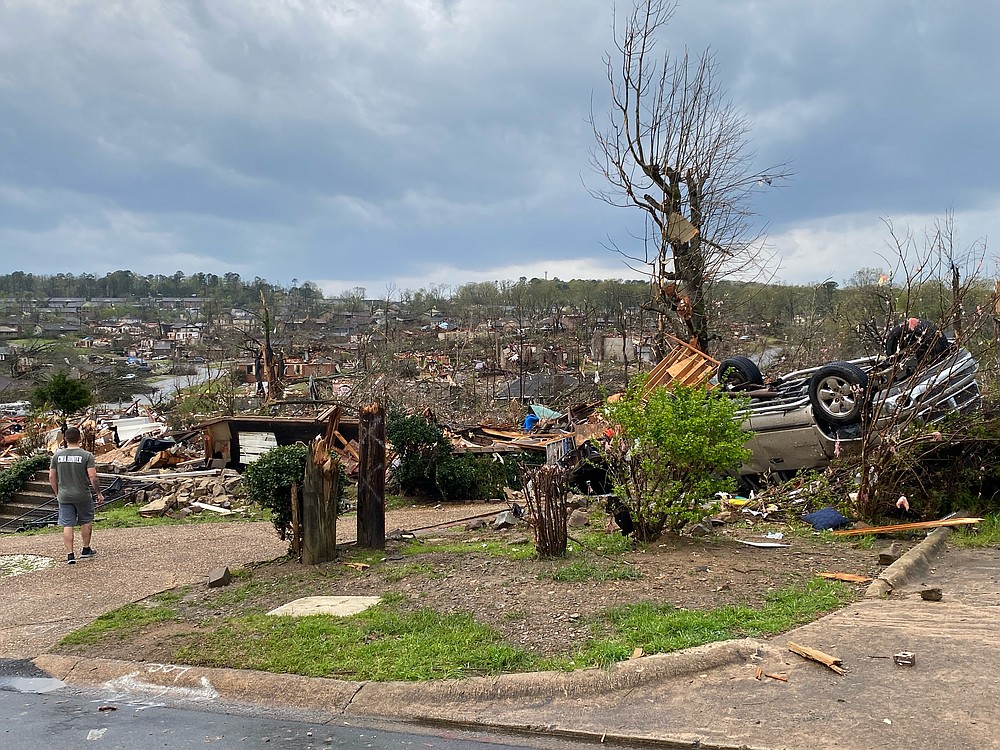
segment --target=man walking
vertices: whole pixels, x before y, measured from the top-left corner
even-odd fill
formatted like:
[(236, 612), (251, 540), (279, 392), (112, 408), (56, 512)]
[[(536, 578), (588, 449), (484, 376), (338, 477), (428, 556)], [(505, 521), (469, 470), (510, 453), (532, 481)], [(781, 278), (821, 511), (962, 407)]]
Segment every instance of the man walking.
[(103, 500), (96, 469), (94, 455), (80, 447), (81, 433), (77, 427), (69, 427), (64, 431), (67, 447), (57, 450), (51, 459), (49, 473), (49, 483), (58, 500), (58, 522), (63, 528), (63, 538), (68, 564), (75, 564), (74, 543), (74, 527), (80, 526), (83, 547), (80, 555), (81, 559), (93, 558), (96, 554), (91, 545), (95, 506), (95, 500), (91, 493), (91, 488), (99, 501)]

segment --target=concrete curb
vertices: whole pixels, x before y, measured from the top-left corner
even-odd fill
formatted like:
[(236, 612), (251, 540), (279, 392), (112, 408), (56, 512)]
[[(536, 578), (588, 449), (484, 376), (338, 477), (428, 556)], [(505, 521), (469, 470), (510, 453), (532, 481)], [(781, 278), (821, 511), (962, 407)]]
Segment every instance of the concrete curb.
[(573, 672), (544, 672), (428, 682), (355, 682), (244, 670), (194, 667), (46, 654), (35, 658), (32, 663), (52, 676), (70, 685), (141, 693), (166, 700), (244, 704), (263, 704), (277, 707), (420, 721), (472, 723), (476, 708), (492, 702), (521, 699), (546, 699), (554, 696), (583, 696), (626, 691), (647, 683), (701, 672), (779, 652), (771, 645), (750, 638), (715, 643), (678, 652), (639, 658), (616, 664), (609, 669), (586, 669)]
[(897, 588), (903, 586), (928, 568), (931, 560), (942, 552), (952, 528), (948, 527), (941, 527), (930, 533), (927, 537), (889, 566), (870, 584), (865, 593), (865, 598), (874, 598), (888, 595)]

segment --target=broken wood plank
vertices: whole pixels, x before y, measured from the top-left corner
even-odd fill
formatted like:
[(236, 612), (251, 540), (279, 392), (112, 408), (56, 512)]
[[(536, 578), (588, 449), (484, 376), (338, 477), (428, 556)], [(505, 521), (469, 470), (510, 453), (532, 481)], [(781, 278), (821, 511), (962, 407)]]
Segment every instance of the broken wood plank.
[(762, 676), (763, 676), (763, 669), (759, 666), (758, 665), (755, 669), (755, 679), (759, 681), (760, 681)]
[(819, 650), (789, 641), (787, 645), (788, 650), (807, 659), (820, 663), (841, 675), (846, 674), (846, 670), (842, 666), (842, 660)]
[(786, 676), (780, 674), (774, 673), (764, 673), (763, 677), (764, 676), (778, 681), (787, 682), (788, 680)]
[(870, 577), (854, 574), (839, 572), (820, 572), (816, 574), (823, 578), (842, 581), (852, 583), (866, 583), (872, 580)]
[(983, 520), (982, 518), (966, 518), (962, 517), (932, 521), (908, 523), (865, 528), (833, 531), (831, 535), (842, 536), (876, 534), (944, 527), (976, 524)]
[(214, 512), (220, 515), (233, 515), (235, 511), (221, 507), (198, 501), (190, 503), (190, 506)]

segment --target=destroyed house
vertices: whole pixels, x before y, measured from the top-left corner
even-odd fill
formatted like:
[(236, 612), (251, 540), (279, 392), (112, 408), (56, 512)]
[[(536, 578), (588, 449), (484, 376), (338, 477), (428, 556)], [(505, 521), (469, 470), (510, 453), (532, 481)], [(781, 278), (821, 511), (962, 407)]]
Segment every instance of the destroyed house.
[(272, 447), (300, 443), (308, 445), (318, 436), (322, 436), (331, 428), (342, 445), (357, 444), (359, 429), (358, 420), (338, 419), (336, 409), (328, 409), (320, 415), (313, 417), (223, 416), (198, 425), (204, 433), (206, 460), (223, 461), (226, 468), (241, 470), (254, 461)]

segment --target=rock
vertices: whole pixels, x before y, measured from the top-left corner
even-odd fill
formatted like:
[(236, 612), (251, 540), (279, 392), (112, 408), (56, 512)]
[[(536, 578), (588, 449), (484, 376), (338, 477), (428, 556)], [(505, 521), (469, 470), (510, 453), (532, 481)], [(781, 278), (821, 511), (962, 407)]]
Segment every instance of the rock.
[(577, 509), (573, 511), (568, 520), (568, 525), (573, 528), (579, 528), (587, 526), (589, 522), (589, 516), (587, 512), (581, 509)]
[(209, 574), (208, 579), (208, 587), (211, 588), (221, 587), (229, 585), (231, 581), (231, 574), (227, 566), (213, 569)]
[(920, 594), (921, 598), (926, 601), (933, 601), (937, 602), (942, 600), (942, 592), (940, 588), (929, 588), (921, 591)]
[(701, 522), (689, 524), (684, 528), (684, 533), (693, 537), (702, 537), (714, 534), (714, 527), (710, 521), (701, 521)]
[(881, 551), (878, 555), (878, 564), (881, 565), (886, 566), (890, 565), (898, 560), (902, 553), (901, 546), (897, 543), (893, 543), (888, 549)]
[(566, 503), (568, 508), (578, 509), (580, 508), (588, 508), (588, 499), (585, 495), (577, 494), (573, 494), (568, 497)]
[(527, 544), (533, 541), (526, 536), (520, 536), (511, 539), (505, 543), (508, 546), (514, 546)]
[(164, 497), (148, 503), (137, 511), (141, 517), (154, 517), (163, 516), (167, 511), (176, 506), (172, 499), (168, 497)]
[(487, 525), (486, 519), (475, 519), (466, 524), (465, 529), (469, 531), (479, 530), (485, 528)]
[(501, 511), (495, 518), (493, 524), (493, 528), (499, 529), (514, 528), (517, 524), (517, 519), (512, 511)]

